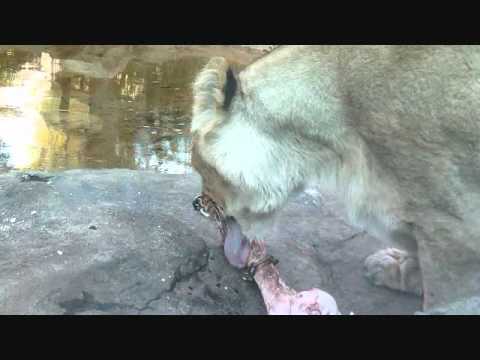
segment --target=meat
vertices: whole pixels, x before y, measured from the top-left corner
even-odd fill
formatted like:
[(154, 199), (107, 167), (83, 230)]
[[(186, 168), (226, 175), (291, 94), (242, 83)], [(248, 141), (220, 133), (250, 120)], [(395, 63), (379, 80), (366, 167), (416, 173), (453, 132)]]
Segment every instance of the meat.
[[(341, 315), (338, 309), (336, 302), (332, 296), (321, 290), (317, 289), (313, 289), (306, 291), (298, 292), (287, 286), (280, 276), (279, 270), (275, 264), (269, 261), (258, 267), (255, 273), (254, 278), (261, 292), (269, 315)], [(264, 242), (255, 240), (250, 243), (250, 256), (248, 260), (248, 265), (251, 266), (259, 262), (267, 257), (266, 247)]]
[(269, 315), (340, 315), (336, 302), (332, 296), (321, 290), (315, 289), (299, 292), (289, 288), (281, 278), (275, 260), (267, 254), (265, 242), (260, 240), (249, 240), (244, 236), (238, 223), (231, 217), (225, 217), (222, 210), (210, 199), (204, 195), (200, 195), (193, 203), (194, 209), (209, 218), (216, 220), (224, 245), (225, 256), (231, 265), (240, 269), (248, 267), (261, 292)]

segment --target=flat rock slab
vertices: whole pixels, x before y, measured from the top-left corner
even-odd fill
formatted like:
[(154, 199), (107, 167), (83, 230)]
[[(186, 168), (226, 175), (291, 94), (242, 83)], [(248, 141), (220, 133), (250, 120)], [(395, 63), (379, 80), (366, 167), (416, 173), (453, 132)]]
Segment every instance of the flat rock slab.
[[(22, 178), (20, 173), (0, 174), (0, 314), (266, 314), (261, 295), (254, 283), (245, 280), (244, 274), (226, 264), (218, 233), (214, 225), (193, 211), (191, 203), (200, 188), (200, 179), (195, 175), (168, 175), (151, 172), (123, 170), (76, 170), (39, 175), (53, 177), (41, 182), (39, 178)], [(372, 286), (363, 276), (363, 260), (373, 252), (389, 245), (353, 229), (344, 222), (342, 208), (330, 198), (318, 198), (305, 193), (293, 200), (281, 213), (278, 222), (267, 241), (270, 253), (279, 259), (282, 276), (288, 284), (297, 290), (305, 290), (314, 287), (321, 288), (335, 297), (343, 314), (412, 314), (421, 309), (421, 300), (416, 297)]]

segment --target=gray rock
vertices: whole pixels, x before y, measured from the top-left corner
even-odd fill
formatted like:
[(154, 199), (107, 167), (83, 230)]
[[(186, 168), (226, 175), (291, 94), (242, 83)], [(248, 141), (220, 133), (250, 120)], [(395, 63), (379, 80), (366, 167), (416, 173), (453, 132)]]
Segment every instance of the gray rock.
[[(180, 176), (128, 170), (107, 170), (97, 171), (75, 170), (43, 175), (52, 177), (49, 182), (22, 182), (18, 173), (11, 172), (0, 176), (0, 314), (265, 314), (262, 298), (255, 284), (242, 279), (244, 275), (226, 263), (215, 226), (193, 211), (191, 203), (201, 186), (197, 175)], [(363, 259), (373, 252), (388, 245), (352, 228), (343, 221), (343, 209), (331, 199), (324, 197), (319, 200), (303, 193), (283, 211), (268, 241), (269, 251), (280, 260), (280, 271), (287, 284), (300, 291), (315, 287), (325, 290), (335, 297), (343, 314), (411, 314), (421, 309), (421, 299), (412, 296), (374, 287), (362, 276)], [(15, 223), (7, 222), (14, 217)]]
[(427, 312), (417, 312), (416, 315), (480, 315), (480, 297), (472, 297), (455, 302), (445, 306), (433, 309)]

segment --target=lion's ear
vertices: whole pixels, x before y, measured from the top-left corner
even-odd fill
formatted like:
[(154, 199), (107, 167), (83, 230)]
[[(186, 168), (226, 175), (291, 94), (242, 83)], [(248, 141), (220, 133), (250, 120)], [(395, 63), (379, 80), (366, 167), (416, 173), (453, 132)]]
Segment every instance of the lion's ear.
[(238, 83), (235, 73), (225, 58), (220, 57), (216, 57), (211, 59), (198, 75), (193, 85), (193, 93), (194, 99), (193, 108), (192, 133), (208, 125), (211, 126), (221, 121), (225, 112), (229, 107), (237, 91)]
[(211, 59), (198, 75), (193, 85), (194, 105), (194, 112), (199, 113), (206, 111), (215, 111), (223, 107), (225, 100), (224, 92), (227, 82), (227, 74), (230, 68), (230, 67), (226, 59), (221, 57), (216, 57)]
[(224, 101), (223, 108), (224, 110), (228, 110), (233, 99), (237, 92), (238, 88), (238, 79), (237, 75), (233, 69), (232, 67), (229, 67), (227, 71), (226, 84), (225, 82), (224, 91)]

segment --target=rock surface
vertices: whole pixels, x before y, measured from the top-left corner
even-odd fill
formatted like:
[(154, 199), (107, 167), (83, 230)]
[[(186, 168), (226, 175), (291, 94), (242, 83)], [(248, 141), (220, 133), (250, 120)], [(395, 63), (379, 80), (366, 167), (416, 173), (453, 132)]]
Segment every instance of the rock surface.
[(451, 315), (480, 315), (480, 297), (476, 296), (467, 298), (447, 305), (433, 309), (427, 312), (417, 312), (416, 315), (431, 315), (435, 316), (442, 315), (440, 316)]
[[(22, 178), (20, 173), (11, 172), (0, 176), (0, 314), (266, 314), (259, 290), (253, 283), (243, 280), (243, 274), (227, 265), (216, 229), (211, 223), (194, 212), (190, 203), (201, 187), (197, 175), (163, 175), (153, 172), (122, 170), (105, 170), (97, 171), (76, 170), (42, 175), (55, 176), (46, 182), (33, 178)], [(267, 241), (270, 253), (280, 260), (279, 268), (286, 283), (299, 291), (317, 287), (334, 296), (343, 314), (412, 314), (421, 309), (421, 300), (416, 297), (371, 286), (363, 276), (362, 268), (364, 257), (387, 245), (352, 228), (344, 222), (342, 208), (331, 199), (323, 197), (319, 200), (306, 193), (291, 202), (281, 214), (277, 225)]]
[(55, 58), (64, 60), (62, 66), (63, 76), (82, 75), (102, 79), (110, 79), (120, 72), (122, 72), (131, 60), (140, 60), (160, 64), (169, 61), (185, 58), (204, 58), (206, 63), (210, 57), (223, 56), (234, 65), (244, 67), (271, 50), (277, 45), (0, 45), (0, 49), (16, 49), (35, 53), (48, 52)]

